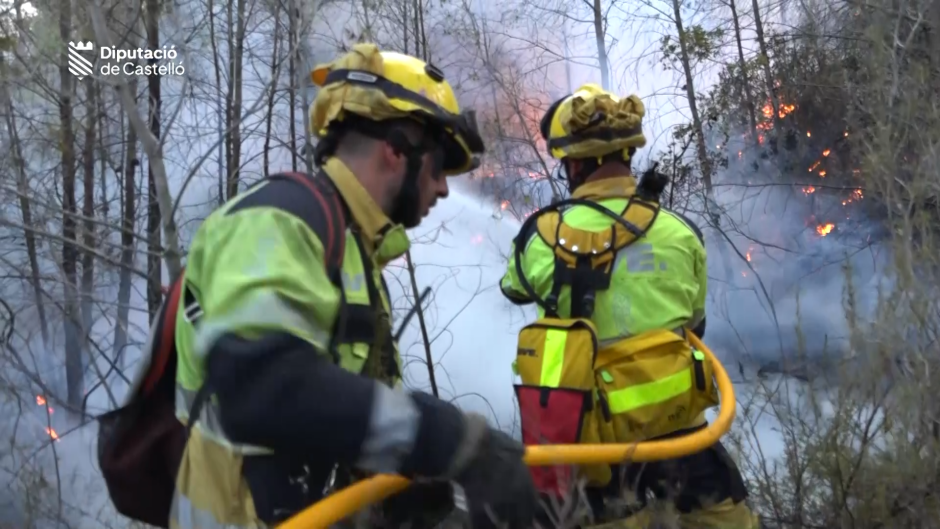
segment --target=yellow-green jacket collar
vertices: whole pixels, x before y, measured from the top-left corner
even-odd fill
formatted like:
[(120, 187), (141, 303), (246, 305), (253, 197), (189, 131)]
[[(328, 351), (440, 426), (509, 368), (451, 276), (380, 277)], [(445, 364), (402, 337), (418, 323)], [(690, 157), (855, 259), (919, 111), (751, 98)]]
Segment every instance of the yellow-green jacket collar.
[(610, 177), (584, 183), (580, 186), (572, 193), (572, 197), (592, 200), (596, 200), (608, 198), (627, 198), (631, 197), (635, 194), (637, 184), (636, 179), (632, 176), (624, 176), (622, 177)]
[(366, 250), (374, 258), (378, 265), (382, 266), (404, 254), (409, 248), (410, 242), (403, 227), (392, 223), (379, 206), (362, 186), (349, 168), (340, 160), (334, 157), (327, 160), (322, 169), (335, 184), (350, 211), (353, 223), (359, 227)]

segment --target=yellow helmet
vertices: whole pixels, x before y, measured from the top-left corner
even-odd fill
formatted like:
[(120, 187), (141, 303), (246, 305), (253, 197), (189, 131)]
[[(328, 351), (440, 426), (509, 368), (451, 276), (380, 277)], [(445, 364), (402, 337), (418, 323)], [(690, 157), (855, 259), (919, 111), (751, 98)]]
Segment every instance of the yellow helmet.
[(641, 121), (645, 114), (645, 106), (635, 94), (622, 99), (594, 84), (585, 84), (572, 94), (560, 99), (550, 106), (540, 123), (541, 134), (546, 141), (551, 154), (555, 159), (570, 158), (578, 159), (589, 158), (599, 158), (623, 150), (624, 160), (629, 160), (631, 150), (645, 146), (646, 139), (642, 132)]
[(356, 44), (350, 52), (327, 64), (317, 66), (311, 73), (312, 82), (321, 88), (309, 110), (311, 133), (320, 138), (325, 136), (330, 126), (344, 120), (349, 113), (374, 121), (408, 118), (440, 127), (444, 130), (444, 175), (462, 174), (474, 168), (474, 155), (484, 154), (485, 147), (478, 131), (474, 111), (461, 112), (454, 91), (439, 69), (414, 57), (394, 52), (381, 52), (375, 44)]

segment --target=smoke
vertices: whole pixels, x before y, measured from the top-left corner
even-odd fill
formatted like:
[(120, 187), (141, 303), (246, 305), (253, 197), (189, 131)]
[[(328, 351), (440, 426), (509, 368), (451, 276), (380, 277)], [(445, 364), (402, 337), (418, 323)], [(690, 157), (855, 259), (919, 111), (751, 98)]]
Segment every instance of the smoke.
[[(512, 215), (500, 215), (501, 209), (488, 198), (476, 197), (465, 182), (438, 204), (420, 226), (409, 233), (413, 242), (411, 251), (419, 291), (431, 286), (432, 294), (424, 306), (424, 316), (435, 367), (435, 375), (441, 398), (452, 400), (465, 410), (482, 413), (503, 429), (511, 430), (516, 422), (516, 408), (514, 404), (512, 363), (515, 357), (516, 335), (521, 327), (535, 319), (535, 309), (521, 309), (509, 303), (499, 291), (499, 282), (506, 270), (507, 252), (521, 225)], [(400, 343), (400, 350), (405, 366), (405, 381), (409, 387), (431, 392), (419, 319), (413, 317)], [(402, 257), (385, 268), (392, 298), (396, 299), (395, 326), (414, 300), (405, 261)]]
[(722, 213), (716, 227), (700, 213), (691, 215), (705, 230), (709, 257), (708, 342), (728, 365), (738, 362), (750, 369), (811, 372), (810, 366), (829, 368), (852, 356), (845, 307), (847, 288), (851, 285), (857, 295), (855, 308), (863, 320), (873, 315), (878, 287), (891, 283), (885, 273), (889, 252), (879, 241), (882, 231), (879, 222), (872, 217), (861, 190), (836, 184), (828, 187), (816, 161), (807, 164), (814, 172), (802, 170), (798, 159), (790, 175), (779, 171), (778, 166), (794, 161), (785, 154), (775, 158), (764, 156), (760, 149), (731, 144), (725, 147), (732, 153), (728, 168), (717, 175), (714, 195)]

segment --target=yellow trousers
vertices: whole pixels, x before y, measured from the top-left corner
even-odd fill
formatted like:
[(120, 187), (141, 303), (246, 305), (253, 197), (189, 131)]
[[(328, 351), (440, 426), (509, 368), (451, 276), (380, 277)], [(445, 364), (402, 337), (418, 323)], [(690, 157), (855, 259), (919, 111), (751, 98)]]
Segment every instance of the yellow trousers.
[(627, 518), (596, 525), (585, 525), (583, 529), (645, 529), (653, 527), (667, 529), (759, 529), (760, 525), (758, 517), (743, 501), (735, 504), (730, 498), (708, 508), (694, 510), (686, 514), (674, 512), (670, 513), (653, 513), (651, 509), (645, 509)]

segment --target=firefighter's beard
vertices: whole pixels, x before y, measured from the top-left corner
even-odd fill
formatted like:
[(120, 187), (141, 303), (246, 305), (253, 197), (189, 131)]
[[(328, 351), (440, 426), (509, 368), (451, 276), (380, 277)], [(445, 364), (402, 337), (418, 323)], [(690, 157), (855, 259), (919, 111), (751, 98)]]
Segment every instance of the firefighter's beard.
[(390, 218), (394, 223), (403, 225), (407, 229), (413, 228), (419, 225), (422, 219), (422, 213), (420, 209), (420, 191), (418, 183), (422, 160), (420, 155), (415, 156), (409, 156), (404, 179), (398, 195), (394, 201)]

